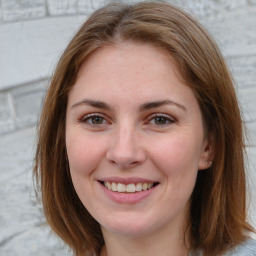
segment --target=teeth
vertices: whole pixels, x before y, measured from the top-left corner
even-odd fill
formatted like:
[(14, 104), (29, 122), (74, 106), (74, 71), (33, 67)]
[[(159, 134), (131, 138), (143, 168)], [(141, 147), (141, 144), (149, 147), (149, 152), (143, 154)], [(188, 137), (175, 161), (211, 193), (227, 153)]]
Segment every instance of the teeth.
[(117, 186), (117, 192), (125, 192), (126, 190), (126, 186), (124, 184), (118, 183)]
[(143, 191), (147, 190), (148, 188), (148, 184), (147, 183), (143, 183), (142, 187)]
[(153, 187), (153, 183), (137, 183), (135, 184), (133, 183), (125, 185), (126, 184), (111, 182), (104, 182), (104, 186), (108, 188), (108, 189), (113, 191), (116, 192), (125, 193), (123, 192), (131, 193), (145, 191)]
[(116, 183), (113, 182), (111, 188), (111, 190), (116, 192), (117, 191), (117, 187)]
[(141, 190), (142, 192), (142, 184), (141, 183), (137, 183), (136, 186), (136, 191), (140, 192)]
[(109, 189), (111, 189), (111, 187), (112, 187), (110, 182), (105, 182), (105, 186)]
[(135, 184), (128, 184), (126, 187), (126, 192), (132, 193), (136, 191), (135, 186)]

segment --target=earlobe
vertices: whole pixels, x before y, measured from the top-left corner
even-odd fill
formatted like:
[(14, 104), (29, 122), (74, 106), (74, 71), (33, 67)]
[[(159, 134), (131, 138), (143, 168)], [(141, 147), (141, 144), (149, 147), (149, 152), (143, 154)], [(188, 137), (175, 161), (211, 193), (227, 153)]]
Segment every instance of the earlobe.
[(202, 149), (201, 156), (199, 162), (198, 169), (201, 170), (207, 169), (211, 167), (213, 163), (214, 153), (214, 145), (212, 136), (208, 136), (210, 137), (204, 141)]

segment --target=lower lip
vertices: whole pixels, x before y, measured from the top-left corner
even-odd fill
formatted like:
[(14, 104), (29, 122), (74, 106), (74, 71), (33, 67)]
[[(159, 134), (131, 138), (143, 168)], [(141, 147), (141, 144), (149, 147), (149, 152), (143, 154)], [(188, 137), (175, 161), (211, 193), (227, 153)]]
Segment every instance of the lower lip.
[(104, 185), (100, 184), (103, 190), (108, 197), (112, 200), (118, 203), (127, 204), (134, 204), (139, 202), (146, 198), (154, 192), (157, 186), (155, 186), (151, 188), (148, 190), (139, 192), (129, 193), (125, 193), (115, 192), (105, 187)]

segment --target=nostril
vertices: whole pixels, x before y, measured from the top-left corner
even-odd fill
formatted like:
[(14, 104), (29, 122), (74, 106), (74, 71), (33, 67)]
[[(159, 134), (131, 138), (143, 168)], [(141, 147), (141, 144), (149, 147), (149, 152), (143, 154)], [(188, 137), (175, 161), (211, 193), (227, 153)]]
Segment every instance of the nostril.
[(109, 159), (110, 163), (114, 164), (117, 163), (113, 160), (110, 160)]
[(124, 140), (119, 139), (118, 143), (114, 143), (113, 145), (110, 144), (108, 149), (107, 150), (106, 154), (106, 158), (110, 163), (127, 168), (128, 167), (135, 166), (144, 162), (146, 158), (146, 156), (143, 148), (138, 146), (136, 143), (131, 142), (131, 139), (122, 139)]
[(126, 169), (129, 168), (133, 167), (141, 163), (141, 162), (136, 160), (134, 161), (131, 159), (123, 157), (124, 158), (118, 157), (120, 158), (114, 158), (114, 156), (112, 159), (108, 158), (108, 160), (111, 164), (119, 166)]

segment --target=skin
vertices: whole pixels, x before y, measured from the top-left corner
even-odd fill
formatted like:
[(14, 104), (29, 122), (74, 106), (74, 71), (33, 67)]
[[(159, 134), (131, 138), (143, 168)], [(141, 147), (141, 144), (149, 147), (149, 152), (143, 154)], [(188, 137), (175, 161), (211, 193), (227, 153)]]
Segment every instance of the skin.
[[(115, 45), (103, 47), (95, 52), (85, 61), (80, 70), (76, 82), (69, 93), (66, 120), (66, 144), (72, 179), (74, 186), (79, 197), (86, 208), (101, 225), (105, 243), (101, 255), (113, 256), (118, 255), (166, 255), (171, 256), (188, 255), (188, 247), (184, 243), (184, 232), (190, 199), (195, 183), (198, 170), (209, 168), (208, 161), (211, 155), (211, 146), (205, 137), (202, 116), (197, 100), (191, 88), (183, 81), (171, 56), (165, 50), (149, 45), (130, 42), (122, 42)], [(108, 197), (100, 181), (111, 177), (124, 178), (140, 178), (152, 180), (158, 184), (148, 196), (134, 203), (117, 202)], [(147, 104), (153, 102), (161, 102), (161, 104)]]

